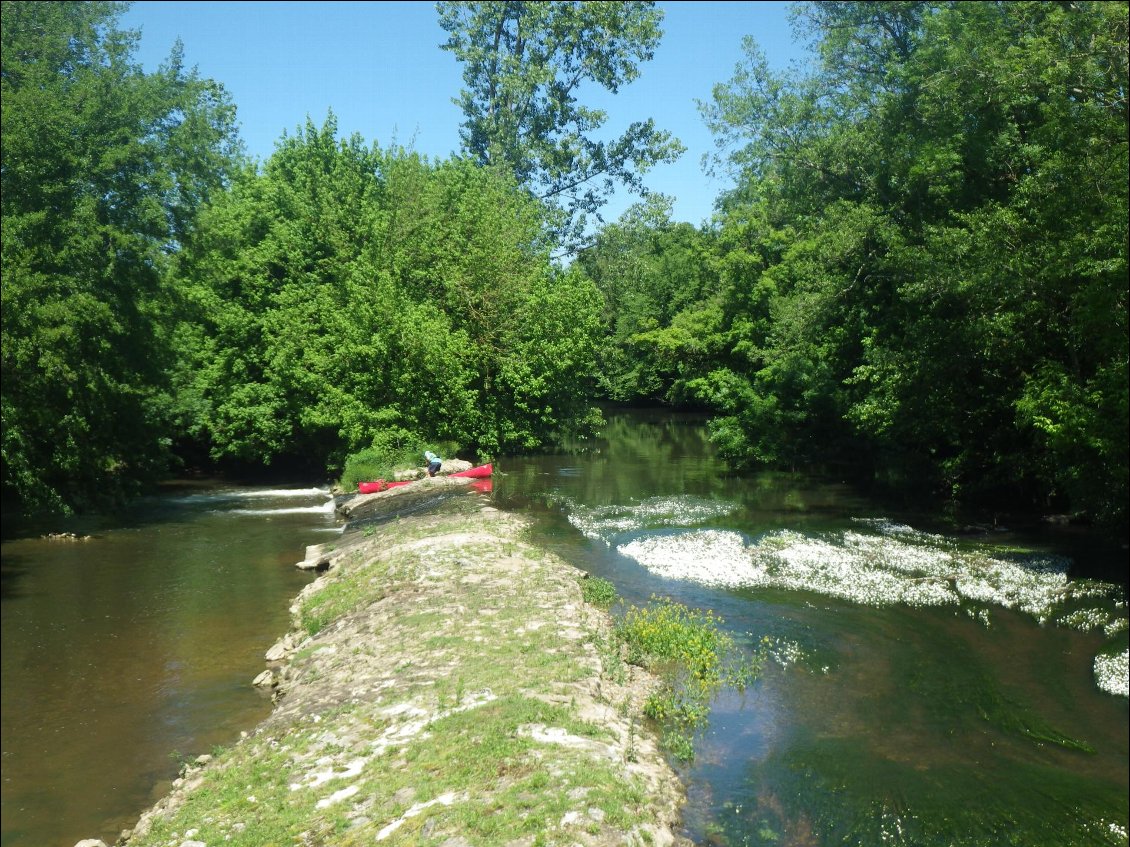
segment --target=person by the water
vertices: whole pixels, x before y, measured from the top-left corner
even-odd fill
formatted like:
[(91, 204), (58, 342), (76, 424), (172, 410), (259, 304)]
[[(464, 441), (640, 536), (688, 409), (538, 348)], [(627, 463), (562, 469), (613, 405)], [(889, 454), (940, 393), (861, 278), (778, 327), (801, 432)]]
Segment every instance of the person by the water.
[(424, 455), (427, 465), (427, 472), (429, 477), (434, 477), (439, 471), (442, 465), (442, 459), (431, 451), (425, 451)]

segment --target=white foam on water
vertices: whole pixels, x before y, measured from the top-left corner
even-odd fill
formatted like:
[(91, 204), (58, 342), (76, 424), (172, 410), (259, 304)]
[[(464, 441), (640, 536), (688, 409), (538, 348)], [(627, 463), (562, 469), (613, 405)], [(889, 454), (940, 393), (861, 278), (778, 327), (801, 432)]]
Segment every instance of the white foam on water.
[(311, 487), (310, 488), (260, 489), (217, 489), (202, 493), (188, 494), (174, 498), (177, 502), (189, 504), (204, 503), (220, 504), (233, 501), (237, 502), (260, 499), (328, 499), (332, 501), (332, 493), (327, 489)]
[(311, 506), (287, 507), (268, 509), (232, 509), (229, 513), (247, 516), (262, 516), (296, 514), (333, 514), (335, 510), (335, 502), (331, 499), (325, 503)]
[[(1046, 622), (1066, 595), (1108, 597), (1110, 586), (1083, 585), (1078, 592), (1068, 579), (1065, 560), (1040, 555), (1016, 562), (995, 558), (981, 551), (963, 552), (919, 543), (926, 534), (917, 535), (913, 543), (888, 536), (847, 532), (826, 537), (811, 537), (785, 530), (767, 534), (749, 545), (740, 533), (720, 530), (691, 530), (682, 534), (645, 536), (616, 548), (661, 576), (729, 587), (765, 585), (787, 589), (814, 591), (864, 604), (880, 606), (898, 604), (917, 606), (956, 604), (965, 601), (1018, 609)], [(1085, 629), (1118, 626), (1107, 611), (1098, 608), (1086, 614), (1077, 612), (1063, 619), (1066, 624), (1085, 624)]]
[(698, 530), (674, 535), (656, 535), (639, 538), (617, 548), (618, 552), (639, 562), (653, 572), (665, 578), (691, 580), (709, 585), (732, 588), (742, 586), (763, 584), (766, 575), (756, 570), (746, 548), (743, 536), (736, 532), (717, 530)]
[(637, 531), (642, 529), (694, 525), (732, 513), (737, 507), (733, 502), (710, 500), (703, 498), (682, 495), (653, 497), (634, 504), (587, 507), (567, 502), (568, 519), (585, 537), (611, 544), (616, 535)]
[(276, 489), (250, 490), (235, 492), (232, 496), (240, 498), (271, 498), (280, 499), (292, 497), (314, 497), (318, 496), (331, 497), (331, 492), (325, 489), (316, 488)]
[[(862, 531), (832, 532), (811, 536), (788, 530), (773, 531), (750, 542), (744, 534), (730, 530), (692, 527), (736, 512), (736, 503), (684, 496), (650, 498), (635, 504), (588, 507), (564, 501), (568, 519), (586, 537), (604, 542), (662, 578), (693, 581), (718, 588), (763, 587), (815, 592), (863, 605), (960, 606), (974, 619), (991, 627), (990, 606), (1014, 609), (1032, 616), (1040, 625), (1053, 624), (1085, 631), (1101, 629), (1109, 636), (1127, 629), (1127, 615), (1119, 586), (1090, 580), (1070, 581), (1068, 559), (1047, 554), (1003, 554), (991, 549), (981, 549), (884, 518), (853, 518)], [(1125, 658), (1122, 671), (1114, 688), (1125, 695)], [(629, 533), (637, 536), (620, 544), (616, 539)], [(1086, 609), (1079, 606), (1083, 599), (1093, 600)]]
[[(1126, 608), (1118, 599), (1120, 587), (1093, 581), (1070, 582), (1065, 558), (1043, 555), (1023, 555), (1014, 560), (998, 557), (982, 550), (961, 548), (952, 540), (893, 524), (871, 524), (884, 533), (876, 536), (852, 531), (813, 537), (787, 530), (769, 533), (751, 542), (736, 531), (702, 529), (646, 535), (617, 546), (617, 550), (662, 578), (687, 580), (721, 588), (764, 587), (815, 592), (864, 605), (881, 606), (897, 605), (918, 606), (963, 605), (976, 619), (990, 625), (986, 605), (1014, 609), (1030, 614), (1042, 625), (1050, 622), (1084, 631), (1120, 632), (1127, 627)], [(1102, 689), (1126, 696), (1126, 654), (1096, 658), (1095, 673)], [(1064, 608), (1068, 601), (1075, 605), (1081, 597), (1100, 601), (1086, 608)]]
[(1130, 647), (1115, 656), (1100, 654), (1094, 659), (1094, 673), (1097, 685), (1109, 693), (1125, 697), (1130, 696)]

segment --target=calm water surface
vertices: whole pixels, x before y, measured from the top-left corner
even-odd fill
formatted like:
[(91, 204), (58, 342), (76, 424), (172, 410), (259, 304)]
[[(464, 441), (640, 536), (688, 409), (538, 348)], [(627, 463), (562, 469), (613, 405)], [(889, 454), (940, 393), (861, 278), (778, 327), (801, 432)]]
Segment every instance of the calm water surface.
[(264, 667), (263, 653), (289, 626), (288, 602), (311, 578), (295, 567), (307, 544), (318, 543), (337, 530), (328, 493), (312, 487), (222, 488), (206, 484), (174, 491), (140, 504), (125, 519), (77, 521), (66, 528), (91, 538), (81, 541), (50, 541), (34, 536), (3, 541), (2, 649), (3, 846), (12, 847), (71, 847), (82, 838), (100, 837), (110, 844), (166, 791), (183, 758), (230, 744), (270, 712), (270, 701), (248, 684)]
[[(699, 419), (635, 413), (611, 415), (603, 437), (554, 455), (501, 459), (494, 482), (494, 503), (535, 516), (541, 540), (586, 571), (611, 580), (627, 604), (643, 605), (655, 594), (719, 613), (736, 638), (750, 649), (769, 637), (771, 659), (751, 689), (721, 693), (692, 763), (679, 766), (689, 786), (686, 833), (699, 843), (734, 845), (1126, 845), (1129, 738), (1127, 699), (1096, 684), (1095, 656), (1126, 650), (1124, 570), (1125, 552), (1061, 535), (990, 532), (956, 539), (939, 529), (932, 517), (873, 502), (842, 483), (801, 475), (733, 475), (715, 458)], [(310, 578), (293, 567), (305, 547), (338, 530), (326, 493), (297, 486), (288, 490), (213, 489), (175, 493), (151, 502), (126, 523), (75, 529), (95, 536), (87, 542), (6, 541), (3, 546), (3, 847), (71, 846), (82, 837), (112, 839), (165, 791), (178, 766), (171, 754), (196, 754), (231, 742), (267, 714), (270, 702), (249, 687), (267, 648), (288, 626), (288, 602)], [(1067, 588), (1082, 575), (1115, 580), (1085, 596)], [(928, 603), (918, 588), (942, 591), (954, 586), (952, 602)], [(972, 572), (996, 574), (984, 585), (969, 578)]]

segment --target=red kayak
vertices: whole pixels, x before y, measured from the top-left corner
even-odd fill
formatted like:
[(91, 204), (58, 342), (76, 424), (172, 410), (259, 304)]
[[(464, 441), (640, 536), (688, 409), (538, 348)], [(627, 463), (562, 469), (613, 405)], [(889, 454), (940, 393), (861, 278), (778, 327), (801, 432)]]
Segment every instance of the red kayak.
[(471, 478), (478, 479), (487, 478), (492, 476), (493, 468), (492, 462), (483, 465), (471, 468), (465, 471), (451, 473), (451, 477)]
[(371, 482), (362, 482), (358, 483), (358, 491), (363, 494), (381, 492), (393, 488), (409, 484), (415, 480), (388, 482), (384, 480), (378, 480)]
[[(389, 482), (382, 479), (370, 482), (358, 482), (358, 491), (362, 494), (375, 493), (410, 484), (418, 480), (395, 481)], [(483, 479), (491, 477), (493, 470), (492, 462), (484, 465), (471, 468), (465, 471), (456, 472), (448, 475), (453, 477)]]

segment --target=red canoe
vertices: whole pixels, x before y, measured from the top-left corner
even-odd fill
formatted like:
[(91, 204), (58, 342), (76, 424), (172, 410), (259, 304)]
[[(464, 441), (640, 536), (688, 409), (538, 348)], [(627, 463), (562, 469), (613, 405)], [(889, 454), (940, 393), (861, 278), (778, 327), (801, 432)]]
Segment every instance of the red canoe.
[(465, 471), (451, 473), (450, 476), (456, 477), (482, 479), (492, 476), (493, 468), (492, 462), (484, 465), (471, 468)]
[[(358, 482), (358, 491), (362, 494), (381, 492), (393, 488), (411, 484), (417, 480), (396, 481), (390, 482), (383, 480), (378, 480), (370, 482)], [(482, 479), (491, 477), (493, 470), (492, 462), (463, 471), (453, 473), (448, 476), (465, 478)]]

